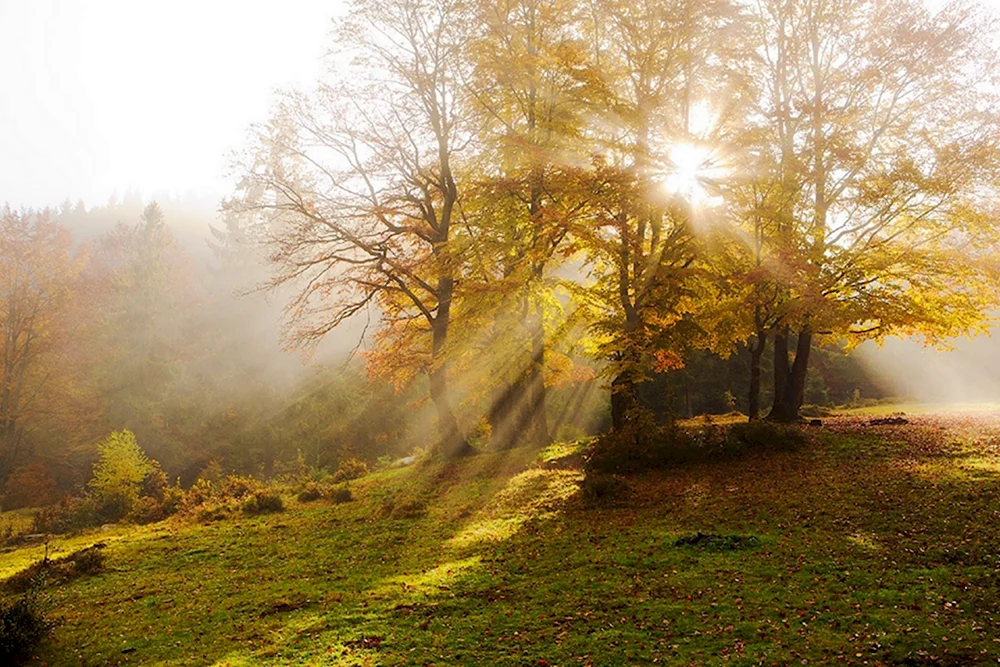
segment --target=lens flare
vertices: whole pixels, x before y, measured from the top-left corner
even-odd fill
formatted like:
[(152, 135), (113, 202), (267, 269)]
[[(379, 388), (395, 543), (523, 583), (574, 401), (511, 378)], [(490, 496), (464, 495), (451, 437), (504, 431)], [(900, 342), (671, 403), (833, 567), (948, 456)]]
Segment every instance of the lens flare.
[(669, 194), (683, 197), (693, 205), (710, 205), (718, 198), (713, 196), (706, 187), (716, 180), (724, 170), (715, 162), (712, 151), (709, 147), (690, 143), (678, 143), (668, 147), (666, 153), (670, 164), (663, 180), (663, 187)]

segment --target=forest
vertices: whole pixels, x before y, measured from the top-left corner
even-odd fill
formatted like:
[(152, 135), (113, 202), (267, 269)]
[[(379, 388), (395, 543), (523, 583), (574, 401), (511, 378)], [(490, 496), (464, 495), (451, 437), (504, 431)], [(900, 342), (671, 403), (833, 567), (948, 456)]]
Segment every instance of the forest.
[[(815, 658), (871, 664), (992, 664), (1000, 625), (968, 620), (989, 610), (989, 562), (999, 429), (994, 409), (967, 417), (902, 413), (900, 387), (856, 353), (901, 338), (941, 351), (991, 331), (1000, 308), (1000, 23), (978, 2), (905, 0), (371, 0), (354, 2), (332, 24), (324, 73), (313, 86), (275, 91), (272, 109), (228, 159), (232, 190), (219, 202), (127, 192), (100, 204), (0, 209), (0, 578), (0, 657), (67, 665), (74, 641), (83, 664), (723, 664), (789, 664)], [(224, 613), (200, 649), (190, 629), (209, 621), (185, 610), (177, 663), (167, 660), (170, 628), (148, 618), (122, 642), (84, 640), (104, 615), (72, 606), (90, 594), (127, 606), (113, 578), (136, 566), (173, 581), (192, 557), (216, 596), (242, 600), (198, 555), (217, 553), (233, 572), (266, 571), (271, 582), (247, 600), (251, 630)], [(528, 585), (576, 544), (591, 558), (538, 592)], [(35, 613), (40, 595), (65, 613), (63, 622), (18, 628), (14, 615)], [(315, 584), (316, 554), (330, 548), (347, 589)], [(530, 647), (508, 653), (479, 636), (496, 620), (500, 638), (540, 633)], [(621, 612), (575, 615), (579, 586)], [(912, 613), (949, 596), (947, 616), (935, 629)], [(758, 583), (722, 602), (714, 593), (742, 576)], [(611, 642), (563, 639), (576, 623)], [(397, 634), (400, 615), (419, 632), (443, 623), (435, 636)], [(565, 619), (532, 625), (555, 598)], [(788, 567), (794, 590), (778, 592), (773, 568)], [(506, 607), (504, 622), (469, 600)], [(772, 607), (785, 607), (777, 626), (761, 629)], [(802, 621), (798, 639), (787, 632), (792, 609)], [(601, 551), (618, 527), (631, 536)], [(688, 627), (688, 611), (715, 630)], [(266, 532), (280, 529), (296, 537), (287, 544)], [(822, 639), (803, 637), (819, 617)]]

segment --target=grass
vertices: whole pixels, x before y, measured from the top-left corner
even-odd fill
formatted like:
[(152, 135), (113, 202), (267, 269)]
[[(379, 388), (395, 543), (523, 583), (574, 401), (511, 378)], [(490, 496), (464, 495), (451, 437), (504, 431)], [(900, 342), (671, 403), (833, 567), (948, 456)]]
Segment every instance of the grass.
[[(580, 469), (551, 462), (578, 453), (578, 445), (539, 454), (525, 450), (379, 472), (352, 482), (355, 503), (289, 502), (285, 513), (199, 524), (178, 522), (80, 536), (49, 545), (66, 553), (100, 540), (106, 543), (107, 572), (47, 589), (48, 606), (62, 621), (37, 658), (38, 665), (510, 665), (738, 665), (779, 664), (960, 665), (995, 664), (1000, 657), (999, 580), (1000, 420), (956, 415), (914, 418), (907, 426), (867, 427), (863, 418), (831, 419), (805, 449), (631, 478), (628, 504), (590, 507), (579, 500)], [(755, 536), (738, 549), (710, 549), (675, 543), (698, 532), (729, 536)], [(35, 547), (0, 555), (0, 576), (20, 570), (40, 555)], [(392, 519), (382, 508), (420, 506), (423, 511)]]

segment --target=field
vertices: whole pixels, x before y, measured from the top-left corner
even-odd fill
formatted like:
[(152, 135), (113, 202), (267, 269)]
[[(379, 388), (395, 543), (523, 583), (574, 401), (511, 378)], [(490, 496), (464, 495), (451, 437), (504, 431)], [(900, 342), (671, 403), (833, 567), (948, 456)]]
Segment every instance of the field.
[[(482, 455), (450, 464), (432, 463), (374, 473), (353, 483), (354, 503), (289, 503), (284, 513), (203, 524), (175, 520), (143, 528), (119, 528), (52, 542), (48, 548), (54, 556), (104, 541), (108, 571), (45, 590), (45, 605), (61, 622), (32, 665), (537, 665), (782, 665), (787, 664), (974, 665), (1000, 662), (1000, 416), (965, 411), (946, 415), (919, 415), (902, 425), (870, 425), (870, 414), (838, 417), (810, 430), (810, 443), (800, 451), (771, 453), (630, 478), (603, 501), (586, 502), (578, 488), (584, 477), (574, 445)], [(41, 557), (44, 546), (0, 553), (0, 577), (7, 577)], [(677, 546), (676, 541), (700, 532), (729, 538)]]

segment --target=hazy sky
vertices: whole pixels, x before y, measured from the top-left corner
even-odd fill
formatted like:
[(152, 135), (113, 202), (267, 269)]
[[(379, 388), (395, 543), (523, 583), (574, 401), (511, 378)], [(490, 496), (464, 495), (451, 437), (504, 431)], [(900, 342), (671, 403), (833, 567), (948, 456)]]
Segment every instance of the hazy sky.
[(266, 119), (275, 88), (314, 81), (328, 45), (329, 19), (342, 10), (343, 0), (0, 0), (0, 84), (0, 200), (16, 206), (56, 205), (67, 197), (92, 204), (105, 202), (113, 191), (135, 187), (146, 195), (166, 191), (217, 198), (228, 191), (224, 179), (229, 151), (242, 145), (249, 123)]
[(38, 207), (82, 198), (88, 205), (105, 202), (112, 193), (136, 187), (143, 195), (191, 193), (214, 201), (230, 191), (225, 178), (230, 151), (243, 145), (249, 123), (266, 119), (275, 88), (314, 82), (329, 42), (330, 18), (344, 10), (346, 0), (0, 0), (0, 85), (0, 202)]

